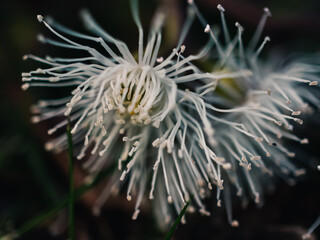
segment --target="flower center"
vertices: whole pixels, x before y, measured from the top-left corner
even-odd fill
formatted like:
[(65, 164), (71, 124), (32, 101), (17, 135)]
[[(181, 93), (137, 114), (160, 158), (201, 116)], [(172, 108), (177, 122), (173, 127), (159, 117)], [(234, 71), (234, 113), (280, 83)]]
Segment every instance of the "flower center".
[(106, 101), (109, 108), (116, 110), (118, 116), (125, 121), (129, 121), (134, 124), (148, 124), (154, 121), (162, 114), (168, 100), (168, 87), (165, 83), (165, 75), (163, 71), (156, 71), (148, 66), (135, 66), (131, 67), (125, 66), (121, 66), (115, 73), (108, 87), (105, 92)]

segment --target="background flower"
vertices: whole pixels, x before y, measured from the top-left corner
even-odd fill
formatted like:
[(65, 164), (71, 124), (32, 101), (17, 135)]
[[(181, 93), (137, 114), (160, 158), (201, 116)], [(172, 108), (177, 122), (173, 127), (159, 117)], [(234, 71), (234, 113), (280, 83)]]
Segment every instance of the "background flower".
[[(212, 104), (211, 108), (223, 121), (217, 121), (218, 127), (214, 124), (217, 130), (216, 137), (219, 141), (214, 145), (214, 149), (227, 159), (232, 164), (232, 168), (226, 171), (225, 178), (231, 182), (225, 182), (226, 188), (230, 183), (235, 186), (238, 196), (245, 204), (252, 196), (258, 205), (261, 201), (261, 196), (266, 186), (271, 184), (270, 179), (274, 180), (274, 175), (278, 175), (290, 184), (295, 182), (293, 177), (305, 174), (305, 169), (296, 167), (295, 162), (289, 159), (295, 157), (294, 150), (290, 151), (287, 142), (281, 139), (287, 139), (307, 144), (309, 139), (297, 137), (293, 131), (295, 125), (290, 122), (303, 124), (303, 120), (298, 117), (302, 114), (313, 112), (312, 108), (319, 109), (319, 88), (312, 89), (308, 86), (317, 86), (319, 79), (319, 68), (317, 55), (309, 59), (300, 59), (288, 60), (280, 62), (279, 56), (268, 61), (262, 61), (259, 56), (270, 39), (269, 35), (260, 41), (267, 19), (272, 16), (270, 10), (266, 7), (254, 34), (247, 43), (243, 40), (244, 28), (236, 21), (235, 26), (238, 30), (236, 34), (230, 36), (230, 27), (227, 26), (225, 16), (226, 12), (223, 6), (218, 3), (217, 8), (221, 16), (221, 32), (220, 37), (216, 26), (212, 29), (193, 1), (189, 1), (190, 5), (196, 13), (201, 23), (215, 44), (212, 52), (213, 60), (213, 71), (238, 71), (244, 69), (251, 69), (252, 75), (239, 79), (222, 79), (216, 82), (208, 81), (207, 85), (199, 87), (198, 91), (205, 101)], [(232, 212), (230, 208), (231, 196), (228, 189), (224, 195), (224, 201), (227, 207), (228, 219), (231, 225), (238, 225), (238, 222), (232, 219)], [(316, 168), (316, 162), (304, 161), (305, 165), (310, 165)]]

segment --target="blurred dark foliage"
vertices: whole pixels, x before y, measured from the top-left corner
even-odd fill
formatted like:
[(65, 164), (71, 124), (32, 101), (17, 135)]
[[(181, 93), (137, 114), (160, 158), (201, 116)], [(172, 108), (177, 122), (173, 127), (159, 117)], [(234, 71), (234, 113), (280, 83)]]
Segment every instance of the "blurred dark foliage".
[[(36, 99), (54, 97), (56, 93), (47, 89), (32, 89), (26, 92), (21, 91), (21, 72), (37, 68), (38, 64), (31, 61), (23, 62), (21, 57), (27, 53), (43, 56), (48, 54), (54, 56), (65, 56), (72, 55), (71, 51), (40, 44), (35, 38), (38, 33), (51, 34), (36, 19), (37, 14), (50, 15), (67, 26), (77, 30), (84, 31), (77, 13), (84, 8), (89, 9), (98, 22), (113, 35), (125, 41), (131, 49), (136, 49), (138, 33), (132, 20), (128, 1), (124, 0), (117, 1), (105, 0), (94, 1), (74, 0), (31, 0), (27, 1), (9, 0), (0, 0), (0, 125), (0, 235), (13, 230), (47, 207), (52, 206), (67, 193), (66, 158), (64, 154), (56, 155), (46, 152), (42, 145), (47, 139), (46, 130), (51, 124), (47, 122), (36, 125), (31, 124), (29, 109)], [(227, 222), (224, 209), (216, 208), (207, 200), (213, 214), (210, 218), (197, 215), (187, 215), (188, 225), (179, 226), (174, 239), (274, 239), (300, 239), (301, 234), (308, 228), (320, 213), (320, 177), (318, 172), (308, 169), (306, 177), (300, 179), (294, 188), (280, 181), (274, 193), (266, 196), (264, 206), (258, 209), (251, 203), (245, 211), (235, 204), (234, 216), (240, 221), (240, 228), (231, 228)], [(266, 26), (265, 33), (271, 35), (272, 47), (287, 54), (293, 50), (313, 52), (320, 51), (320, 0), (314, 0), (267, 0), (220, 0), (227, 11), (227, 20), (232, 27), (235, 21), (239, 21), (246, 29), (247, 33), (252, 33), (260, 17), (263, 7), (268, 6), (274, 14)], [(131, 220), (133, 205), (125, 200), (123, 195), (109, 199), (100, 217), (94, 217), (91, 212), (92, 199), (89, 197), (76, 203), (76, 221), (77, 239), (162, 239), (164, 235), (157, 227), (148, 203), (136, 222)], [(165, 29), (165, 37), (164, 48), (168, 51), (173, 48), (178, 34), (176, 30), (180, 28), (185, 16), (186, 1), (159, 0), (155, 1), (142, 0), (139, 5), (145, 29), (149, 26), (149, 22), (157, 6), (163, 4), (168, 12), (168, 23)], [(66, 239), (66, 212), (62, 211), (57, 218), (47, 221), (20, 239)], [(307, 154), (301, 156), (302, 161), (310, 162), (315, 158), (319, 158), (319, 113), (311, 119), (306, 121), (305, 127), (298, 131), (310, 139), (311, 144), (307, 146)], [(220, 23), (215, 0), (198, 0), (198, 6), (210, 23)], [(187, 49), (191, 52), (206, 40), (202, 28), (194, 24), (196, 34), (187, 37)], [(81, 184), (83, 174), (77, 165), (77, 185)], [(57, 224), (62, 224), (61, 233), (56, 235), (53, 227)], [(319, 229), (315, 233), (315, 238), (320, 236)], [(92, 193), (93, 198), (98, 193)]]

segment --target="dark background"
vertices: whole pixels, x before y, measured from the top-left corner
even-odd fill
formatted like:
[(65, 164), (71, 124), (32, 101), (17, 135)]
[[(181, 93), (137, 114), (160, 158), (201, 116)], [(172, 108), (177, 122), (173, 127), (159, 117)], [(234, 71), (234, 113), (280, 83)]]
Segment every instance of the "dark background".
[[(86, 7), (101, 25), (114, 36), (125, 41), (132, 50), (136, 49), (138, 36), (137, 31), (130, 14), (129, 1), (124, 0), (116, 1), (84, 1), (66, 0), (36, 1), (0, 0), (0, 160), (0, 235), (12, 231), (44, 209), (52, 205), (68, 192), (66, 153), (55, 155), (44, 150), (43, 144), (48, 138), (46, 131), (51, 124), (47, 122), (35, 125), (31, 124), (29, 108), (37, 99), (54, 95), (51, 90), (33, 88), (25, 93), (21, 89), (21, 73), (36, 69), (38, 65), (32, 61), (22, 62), (22, 56), (28, 52), (40, 56), (67, 56), (71, 52), (41, 44), (35, 39), (38, 33), (49, 35), (47, 29), (35, 19), (37, 14), (50, 15), (65, 25), (77, 30), (85, 32), (77, 12)], [(240, 221), (240, 228), (231, 228), (227, 222), (224, 208), (218, 209), (208, 200), (207, 204), (213, 213), (211, 217), (203, 217), (197, 214), (187, 216), (188, 224), (178, 228), (174, 239), (300, 239), (301, 234), (310, 226), (320, 213), (320, 173), (308, 168), (307, 176), (300, 179), (296, 186), (292, 187), (280, 181), (274, 193), (266, 196), (264, 206), (259, 209), (251, 203), (245, 211), (235, 204), (234, 217)], [(240, 21), (249, 37), (254, 30), (262, 13), (263, 7), (269, 7), (273, 15), (266, 26), (265, 33), (271, 36), (272, 42), (265, 50), (272, 48), (287, 54), (297, 51), (315, 52), (320, 50), (320, 1), (316, 0), (259, 0), (222, 0), (218, 2), (214, 0), (197, 0), (198, 6), (210, 23), (220, 23), (219, 16), (216, 6), (219, 2), (225, 7), (228, 24), (233, 27), (235, 21)], [(76, 204), (76, 221), (77, 239), (162, 239), (165, 234), (157, 228), (148, 202), (136, 222), (131, 220), (133, 205), (127, 202), (124, 195), (112, 197), (107, 203), (100, 217), (94, 217), (91, 213), (92, 202), (99, 193), (99, 189), (94, 189)], [(164, 30), (163, 52), (170, 51), (175, 45), (180, 27), (185, 17), (185, 1), (155, 0), (142, 0), (139, 5), (144, 28), (148, 29), (149, 23), (157, 6), (163, 3), (168, 13), (168, 22)], [(66, 211), (62, 211), (58, 217), (45, 222), (31, 232), (25, 235), (20, 239), (66, 239)], [(307, 154), (302, 155), (302, 160), (307, 162), (314, 161), (314, 157), (319, 159), (319, 113), (310, 120), (305, 119), (305, 125), (298, 130), (297, 135), (302, 134), (310, 139), (311, 144), (306, 147)], [(203, 31), (199, 24), (194, 24), (193, 29), (196, 33), (186, 39), (187, 51), (191, 52), (204, 42)], [(76, 171), (76, 185), (82, 184), (84, 173), (78, 165)], [(55, 224), (61, 224), (57, 232), (54, 228)], [(320, 236), (319, 228), (313, 237)]]

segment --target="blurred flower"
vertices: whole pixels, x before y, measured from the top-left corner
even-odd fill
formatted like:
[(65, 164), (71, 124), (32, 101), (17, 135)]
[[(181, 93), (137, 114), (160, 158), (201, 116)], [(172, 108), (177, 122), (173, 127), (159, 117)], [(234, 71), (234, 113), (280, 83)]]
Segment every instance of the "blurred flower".
[[(254, 74), (240, 79), (222, 79), (216, 82), (209, 82), (198, 89), (198, 93), (206, 103), (207, 108), (216, 112), (215, 116), (218, 117), (212, 126), (216, 129), (215, 136), (217, 141), (213, 148), (218, 155), (224, 157), (233, 167), (225, 171), (226, 177), (223, 173), (224, 185), (224, 199), (228, 214), (230, 225), (237, 226), (238, 222), (232, 218), (230, 185), (234, 185), (238, 196), (246, 203), (251, 196), (255, 199), (256, 204), (260, 202), (260, 196), (270, 183), (268, 175), (272, 176), (276, 174), (290, 183), (294, 183), (294, 177), (305, 173), (305, 169), (298, 168), (291, 159), (295, 157), (295, 153), (290, 151), (283, 139), (296, 141), (302, 144), (308, 143), (308, 139), (296, 136), (292, 131), (295, 123), (304, 124), (298, 116), (303, 113), (312, 111), (312, 107), (319, 107), (320, 103), (317, 93), (309, 88), (318, 84), (320, 70), (320, 66), (314, 63), (317, 58), (280, 63), (278, 58), (263, 62), (258, 57), (265, 46), (271, 39), (267, 36), (258, 45), (267, 19), (271, 14), (268, 8), (264, 8), (264, 13), (253, 36), (246, 48), (242, 38), (244, 29), (239, 23), (235, 23), (237, 34), (231, 38), (224, 15), (225, 9), (219, 3), (217, 7), (221, 14), (222, 32), (224, 43), (220, 41), (217, 32), (208, 25), (205, 19), (200, 13), (193, 1), (189, 1), (204, 27), (204, 32), (210, 35), (215, 47), (212, 52), (215, 61), (213, 72), (219, 72), (240, 71), (247, 68)], [(220, 195), (218, 195), (218, 205), (220, 206)]]
[[(103, 167), (117, 163), (118, 169), (111, 178), (93, 208), (94, 213), (98, 214), (101, 207), (111, 193), (118, 191), (125, 181), (127, 188), (127, 199), (131, 201), (132, 195), (136, 196), (135, 210), (132, 218), (136, 219), (140, 211), (139, 208), (145, 192), (149, 189), (149, 199), (155, 198), (155, 211), (161, 224), (167, 223), (172, 219), (171, 202), (178, 214), (192, 195), (195, 203), (203, 214), (208, 214), (201, 200), (215, 184), (222, 190), (221, 168), (229, 169), (231, 165), (213, 151), (208, 145), (215, 142), (211, 124), (213, 116), (206, 111), (208, 107), (200, 96), (193, 91), (194, 86), (227, 78), (242, 78), (251, 74), (247, 71), (220, 73), (203, 73), (190, 62), (203, 57), (210, 48), (210, 43), (199, 54), (184, 57), (185, 46), (181, 44), (193, 15), (190, 13), (178, 45), (166, 59), (158, 56), (162, 36), (161, 29), (164, 19), (164, 12), (158, 12), (155, 16), (145, 49), (143, 44), (144, 36), (138, 13), (137, 1), (131, 1), (134, 20), (139, 30), (139, 43), (137, 60), (132, 54), (125, 43), (112, 37), (100, 27), (86, 11), (81, 12), (81, 16), (86, 27), (99, 37), (90, 36), (68, 29), (49, 18), (45, 19), (39, 15), (38, 19), (63, 42), (47, 38), (41, 35), (38, 38), (41, 42), (64, 48), (85, 52), (87, 56), (79, 58), (41, 58), (27, 54), (24, 59), (30, 58), (48, 65), (49, 68), (37, 70), (22, 74), (24, 83), (21, 88), (25, 90), (31, 86), (48, 87), (73, 87), (71, 94), (63, 98), (54, 100), (44, 100), (32, 107), (34, 122), (60, 117), (65, 118), (47, 132), (51, 134), (58, 134), (56, 138), (46, 144), (47, 150), (61, 151), (67, 147), (67, 140), (65, 135), (60, 129), (66, 126), (68, 121), (65, 116), (70, 117), (73, 127), (71, 131), (75, 145), (80, 146), (77, 158), (80, 160), (89, 155), (84, 167), (89, 171), (89, 178), (98, 173)], [(104, 53), (92, 47), (75, 42), (62, 34), (81, 40), (85, 40), (101, 44)], [(151, 183), (147, 183), (150, 175)]]

